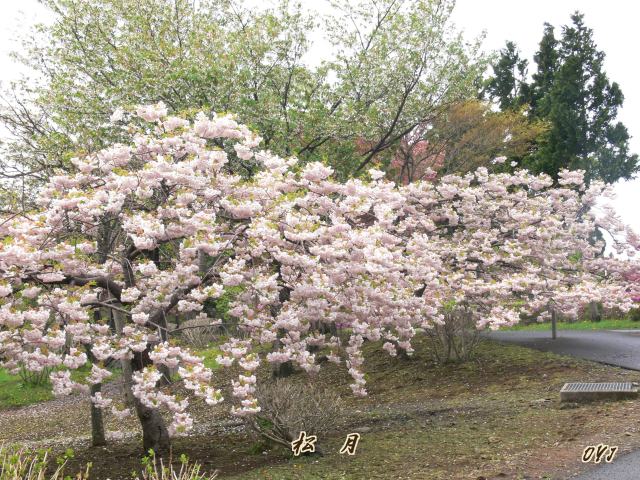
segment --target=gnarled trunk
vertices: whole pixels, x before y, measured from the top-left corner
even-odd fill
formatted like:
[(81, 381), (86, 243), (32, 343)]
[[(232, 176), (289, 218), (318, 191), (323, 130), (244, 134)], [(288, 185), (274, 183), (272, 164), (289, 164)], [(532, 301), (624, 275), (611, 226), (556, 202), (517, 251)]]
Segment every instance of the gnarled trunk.
[(135, 401), (136, 410), (143, 432), (143, 446), (145, 453), (152, 449), (157, 456), (161, 456), (169, 451), (170, 443), (170, 438), (164, 420), (157, 409), (150, 408), (144, 405), (137, 399)]
[[(143, 432), (143, 446), (145, 453), (152, 449), (156, 455), (161, 456), (169, 452), (170, 443), (170, 439), (167, 427), (163, 418), (158, 410), (144, 405), (138, 398), (134, 398), (135, 409)], [(132, 372), (141, 371), (147, 366), (152, 365), (149, 353), (152, 347), (147, 345), (147, 349), (141, 352), (136, 352), (132, 360), (128, 362)]]
[(287, 361), (279, 364), (274, 365), (272, 371), (272, 376), (275, 378), (284, 378), (288, 377), (294, 373), (295, 371), (293, 363), (291, 361)]

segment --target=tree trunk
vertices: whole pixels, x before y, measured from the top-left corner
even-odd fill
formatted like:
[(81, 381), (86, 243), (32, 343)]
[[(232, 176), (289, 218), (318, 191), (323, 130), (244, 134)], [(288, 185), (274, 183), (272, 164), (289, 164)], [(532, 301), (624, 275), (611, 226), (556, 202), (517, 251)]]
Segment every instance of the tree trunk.
[(391, 341), (391, 343), (395, 346), (398, 360), (407, 361), (411, 359), (411, 356), (408, 355), (406, 350), (404, 348), (400, 347), (397, 341)]
[[(106, 445), (106, 441), (103, 420), (102, 409), (98, 408), (91, 402), (91, 414), (92, 436), (92, 446), (102, 446)], [(91, 395), (101, 392), (101, 384), (99, 383), (91, 386)]]
[[(292, 360), (287, 362), (279, 363), (273, 365), (272, 370), (272, 378), (284, 378), (289, 376), (293, 374), (295, 370)], [(280, 337), (278, 337), (274, 342), (273, 347), (273, 351), (277, 351), (281, 346)], [(284, 333), (280, 329), (279, 334), (281, 337)]]
[(288, 361), (273, 366), (272, 374), (274, 378), (284, 378), (289, 376), (293, 374), (295, 370), (292, 361)]
[[(91, 415), (92, 437), (92, 446), (103, 446), (107, 444), (105, 436), (104, 423), (102, 409), (98, 408), (91, 401), (91, 407), (90, 411)], [(102, 383), (91, 385), (90, 390), (91, 397), (101, 392)], [(85, 350), (90, 363), (95, 364), (96, 360), (89, 346), (85, 344)], [(101, 313), (99, 309), (97, 309), (93, 312), (94, 316), (94, 319), (97, 323), (101, 318)]]
[[(158, 457), (169, 452), (170, 438), (164, 420), (157, 409), (147, 407), (133, 395), (132, 387), (133, 383), (133, 372), (141, 370), (152, 363), (148, 357), (151, 346), (147, 345), (146, 350), (139, 355), (135, 355), (132, 360), (123, 359), (121, 363), (125, 382), (124, 393), (128, 404), (134, 406), (143, 431), (143, 448), (145, 453), (152, 449)], [(125, 279), (125, 284), (127, 288), (134, 286), (134, 273), (127, 257), (121, 261)], [(112, 310), (117, 334), (121, 335), (127, 320), (123, 313)], [(153, 252), (152, 260), (158, 265), (159, 261), (159, 249)], [(160, 325), (166, 328), (166, 320), (163, 314)], [(160, 332), (161, 339), (166, 339), (166, 330)]]
[[(133, 359), (129, 361), (123, 361), (123, 369), (126, 367), (129, 373), (127, 374), (131, 381), (127, 381), (125, 390), (133, 399), (137, 415), (140, 422), (143, 433), (143, 448), (145, 453), (152, 449), (156, 455), (161, 456), (169, 452), (170, 443), (170, 439), (166, 425), (163, 418), (157, 409), (147, 407), (141, 403), (141, 401), (133, 396), (132, 388), (132, 376), (134, 371), (140, 371), (153, 363), (149, 357), (150, 345), (146, 350), (135, 354)], [(160, 386), (166, 384), (162, 380), (157, 384)]]
[[(165, 386), (171, 384), (171, 369), (165, 365), (157, 365), (156, 367), (162, 376), (157, 386)], [(158, 325), (160, 325), (159, 334), (162, 342), (168, 341), (168, 332), (167, 328), (168, 324), (165, 315), (162, 315), (161, 319), (158, 320)]]
[[(135, 399), (132, 392), (132, 385), (133, 381), (132, 377), (133, 371), (131, 363), (129, 360), (124, 359), (120, 361), (121, 365), (124, 383), (123, 388), (123, 392), (125, 399), (125, 403), (129, 406), (134, 406), (135, 402)], [(123, 313), (116, 311), (112, 311), (116, 332), (121, 335), (123, 330), (125, 321), (122, 317)]]
[(143, 433), (143, 446), (145, 453), (152, 449), (156, 455), (161, 456), (169, 451), (170, 439), (164, 420), (157, 409), (153, 409), (146, 406), (136, 399), (135, 402), (136, 408), (136, 412), (140, 421)]

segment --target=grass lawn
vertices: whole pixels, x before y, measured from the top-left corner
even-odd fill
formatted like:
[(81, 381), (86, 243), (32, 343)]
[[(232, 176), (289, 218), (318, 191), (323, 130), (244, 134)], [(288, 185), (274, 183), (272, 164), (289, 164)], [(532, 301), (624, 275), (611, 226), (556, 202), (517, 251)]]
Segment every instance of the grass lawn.
[(216, 362), (216, 358), (218, 355), (222, 355), (222, 351), (216, 346), (213, 345), (206, 349), (195, 350), (194, 353), (202, 357), (204, 365), (209, 368), (213, 370), (217, 369), (221, 366)]
[[(606, 320), (602, 320), (599, 322), (584, 321), (570, 322), (558, 322), (556, 327), (560, 330), (599, 330), (636, 329), (640, 329), (640, 321), (635, 321), (627, 319), (610, 319)], [(518, 325), (503, 329), (508, 331), (513, 330), (542, 331), (551, 331), (551, 325), (548, 321), (544, 323), (537, 323), (526, 325)]]
[[(52, 399), (51, 385), (47, 382), (41, 385), (32, 385), (23, 383), (21, 378), (16, 375), (10, 375), (5, 369), (0, 369), (0, 410), (19, 407), (37, 403)], [(198, 354), (203, 356), (205, 365), (210, 368), (215, 369), (220, 367), (214, 359), (222, 352), (216, 347), (212, 347), (208, 349), (197, 351)], [(72, 377), (75, 380), (79, 380), (90, 374), (90, 367), (87, 366), (73, 372)], [(112, 381), (116, 380), (120, 377), (120, 373), (119, 369), (114, 369), (114, 375), (107, 381)]]
[(47, 384), (34, 386), (32, 385), (23, 384), (20, 377), (11, 375), (4, 370), (0, 368), (0, 409), (18, 407), (52, 399), (51, 386)]
[[(0, 368), (0, 410), (8, 408), (15, 408), (33, 404), (53, 399), (52, 387), (49, 381), (36, 385), (24, 383), (19, 375), (11, 375), (5, 370)], [(76, 381), (80, 381), (90, 374), (91, 368), (88, 364), (72, 372), (71, 378)], [(106, 381), (108, 382), (119, 378), (120, 374), (120, 369), (112, 369), (113, 375)]]

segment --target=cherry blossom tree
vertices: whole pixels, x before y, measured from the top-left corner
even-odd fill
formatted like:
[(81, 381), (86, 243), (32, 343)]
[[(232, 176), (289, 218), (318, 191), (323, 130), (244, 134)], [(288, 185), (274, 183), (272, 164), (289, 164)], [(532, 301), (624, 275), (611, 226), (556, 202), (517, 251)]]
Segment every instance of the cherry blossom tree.
[[(121, 362), (127, 393), (142, 424), (144, 449), (164, 450), (171, 436), (192, 428), (188, 399), (165, 387), (173, 371), (191, 397), (212, 405), (223, 401), (221, 387), (200, 357), (174, 340), (166, 325), (168, 315), (190, 315), (205, 320), (204, 302), (236, 291), (228, 313), (237, 320), (216, 361), (239, 372), (230, 386), (232, 412), (242, 417), (260, 411), (255, 396), (256, 372), (262, 363), (289, 364), (314, 375), (324, 359), (345, 366), (353, 378), (352, 393), (366, 396), (362, 349), (364, 341), (380, 341), (389, 355), (411, 355), (414, 335), (442, 328), (451, 312), (463, 312), (476, 328), (497, 328), (518, 322), (521, 312), (543, 314), (551, 308), (578, 315), (580, 306), (595, 300), (626, 310), (631, 305), (624, 274), (630, 262), (603, 258), (588, 239), (598, 223), (590, 208), (603, 187), (595, 182), (584, 191), (581, 172), (563, 172), (560, 187), (553, 187), (550, 178), (526, 173), (490, 174), (483, 168), (463, 176), (447, 176), (438, 181), (399, 186), (384, 180), (384, 172), (370, 169), (368, 179), (332, 180), (332, 168), (316, 162), (299, 167), (295, 158), (282, 158), (259, 149), (260, 137), (229, 115), (196, 116), (190, 120), (169, 115), (163, 103), (115, 113), (111, 119), (131, 141), (73, 159), (74, 171), (54, 176), (38, 193), (39, 210), (4, 216), (0, 226), (0, 360), (3, 368), (37, 371), (50, 367), (54, 394), (88, 393), (95, 408), (123, 417), (133, 412), (96, 388), (112, 374), (105, 364), (114, 359)], [(85, 365), (91, 374), (82, 382), (70, 374)], [(166, 427), (160, 411), (170, 411), (172, 422)]]
[[(628, 228), (624, 237), (625, 242), (620, 242), (618, 238), (613, 237), (610, 232), (608, 232), (612, 238), (612, 242), (616, 248), (617, 252), (625, 254), (632, 257), (640, 251), (640, 237), (633, 229)], [(631, 286), (629, 290), (631, 299), (635, 302), (635, 309), (638, 310), (638, 302), (640, 302), (640, 266), (634, 263), (626, 273), (625, 278), (630, 282)], [(610, 215), (613, 210), (613, 206), (610, 204), (605, 204), (604, 207), (609, 215)], [(621, 247), (626, 245), (630, 245), (634, 249), (630, 252)]]
[(536, 315), (540, 321), (548, 318), (555, 311), (574, 318), (582, 315), (588, 302), (602, 302), (605, 307), (626, 310), (632, 307), (628, 297), (629, 286), (624, 273), (629, 267), (629, 261), (603, 257), (604, 241), (593, 241), (593, 233), (601, 227), (613, 232), (622, 232), (626, 229), (612, 214), (602, 217), (595, 204), (605, 190), (604, 183), (595, 183), (585, 190), (582, 171), (563, 171), (560, 175), (560, 186), (554, 189), (552, 179), (544, 175), (534, 176), (523, 170), (510, 174), (488, 174), (484, 167), (475, 172), (462, 176), (447, 176), (433, 186), (424, 183), (405, 187), (410, 191), (417, 191), (421, 197), (412, 217), (429, 214), (434, 223), (426, 229), (431, 232), (429, 247), (446, 266), (438, 273), (443, 322), (436, 322), (429, 332), (446, 341), (445, 360), (465, 358), (465, 351), (457, 352), (447, 337), (451, 333), (458, 334), (458, 323), (473, 325), (473, 332), (482, 327), (516, 323), (521, 314)]

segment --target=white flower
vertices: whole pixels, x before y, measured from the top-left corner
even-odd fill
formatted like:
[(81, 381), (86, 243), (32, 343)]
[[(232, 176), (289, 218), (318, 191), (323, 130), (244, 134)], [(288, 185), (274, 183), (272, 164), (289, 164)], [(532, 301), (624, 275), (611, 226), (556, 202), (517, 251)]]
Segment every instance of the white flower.
[(2, 284), (4, 285), (0, 285), (0, 297), (5, 297), (11, 294), (12, 293), (12, 289), (10, 285), (6, 284)]
[(136, 114), (148, 122), (154, 122), (167, 115), (168, 111), (166, 106), (162, 101), (154, 105), (144, 105), (138, 106), (136, 110)]
[(381, 179), (385, 177), (385, 172), (373, 168), (368, 170), (368, 172), (371, 178), (375, 181)]
[(121, 295), (121, 300), (123, 303), (127, 303), (135, 301), (140, 296), (141, 292), (135, 287), (129, 287), (131, 288), (124, 289), (122, 290)]
[(124, 118), (124, 110), (121, 108), (117, 108), (112, 114), (110, 117), (110, 122), (112, 123), (116, 123), (120, 121)]
[(91, 396), (91, 400), (95, 407), (101, 409), (102, 409), (106, 408), (110, 406), (112, 402), (112, 399), (104, 398), (100, 392), (98, 392), (94, 394), (96, 395)]
[(131, 415), (131, 410), (126, 408), (122, 410), (118, 409), (114, 406), (111, 410), (112, 414), (119, 420), (123, 420), (127, 417)]
[(132, 319), (136, 324), (141, 325), (145, 325), (146, 323), (149, 319), (149, 314), (145, 312), (140, 312), (132, 314)]

